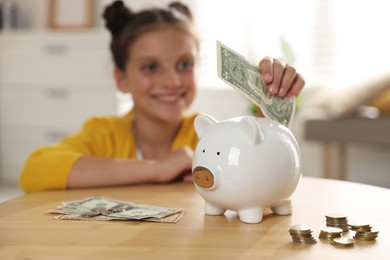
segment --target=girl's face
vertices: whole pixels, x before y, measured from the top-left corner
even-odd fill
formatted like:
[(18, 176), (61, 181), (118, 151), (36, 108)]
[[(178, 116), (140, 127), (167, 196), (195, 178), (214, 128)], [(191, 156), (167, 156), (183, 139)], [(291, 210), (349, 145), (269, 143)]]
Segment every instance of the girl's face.
[(183, 31), (173, 28), (163, 28), (165, 29), (151, 31), (146, 33), (136, 40), (129, 52), (129, 58), (127, 62), (125, 71), (122, 77), (122, 87), (119, 87), (122, 91), (131, 93), (134, 101), (134, 110), (138, 116), (146, 116), (151, 119), (163, 122), (180, 122), (184, 111), (192, 102), (196, 94), (195, 83), (195, 62), (197, 55), (197, 43), (195, 39)]

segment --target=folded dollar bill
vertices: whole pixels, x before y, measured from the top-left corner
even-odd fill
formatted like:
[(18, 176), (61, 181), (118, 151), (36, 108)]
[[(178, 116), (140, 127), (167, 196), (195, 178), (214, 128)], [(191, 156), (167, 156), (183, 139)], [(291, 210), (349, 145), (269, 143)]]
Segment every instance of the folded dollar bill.
[(217, 42), (217, 69), (218, 75), (222, 80), (242, 94), (261, 109), (264, 115), (268, 118), (275, 120), (288, 127), (292, 120), (295, 113), (295, 97), (288, 98), (270, 94), (267, 90), (267, 87), (263, 81), (258, 67), (252, 64), (242, 56), (218, 41)]
[(50, 213), (59, 214), (55, 219), (78, 220), (138, 220), (171, 223), (175, 223), (180, 220), (184, 213), (182, 209), (176, 208), (170, 208), (147, 205), (141, 205), (104, 197), (89, 197), (81, 200), (68, 202), (64, 202), (55, 209), (47, 211)]

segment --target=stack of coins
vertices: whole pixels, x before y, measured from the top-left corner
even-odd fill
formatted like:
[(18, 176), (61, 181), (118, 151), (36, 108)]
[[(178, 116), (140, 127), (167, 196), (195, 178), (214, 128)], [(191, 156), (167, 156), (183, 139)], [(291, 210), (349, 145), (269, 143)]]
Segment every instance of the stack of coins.
[(343, 230), (340, 228), (330, 227), (326, 227), (322, 229), (319, 235), (319, 238), (323, 240), (332, 241), (334, 238), (338, 238), (342, 236)]
[(334, 238), (331, 242), (332, 245), (340, 247), (352, 247), (355, 243), (355, 241), (353, 239), (344, 237), (339, 237), (341, 238)]
[(349, 230), (348, 221), (346, 216), (341, 214), (327, 214), (326, 217), (326, 226), (331, 227), (341, 228), (343, 231), (344, 232), (348, 232)]
[(357, 240), (370, 241), (375, 240), (378, 236), (379, 231), (377, 230), (372, 230), (372, 228), (370, 224), (365, 222), (351, 222), (353, 223), (348, 223), (349, 226), (352, 231), (355, 231), (355, 235), (353, 238)]
[(370, 241), (371, 241), (375, 240), (378, 236), (379, 231), (370, 229), (370, 231), (358, 230), (356, 232), (354, 237), (353, 238), (357, 240)]
[(360, 222), (349, 222), (348, 224), (349, 228), (353, 231), (371, 231), (371, 227), (369, 223), (358, 221)]
[(303, 244), (313, 244), (317, 242), (315, 238), (312, 235), (312, 230), (308, 226), (302, 225), (293, 225), (289, 227), (289, 232), (292, 237), (293, 242)]
[[(356, 240), (365, 241), (374, 241), (378, 237), (379, 231), (375, 229), (374, 231), (371, 225), (366, 222), (348, 222), (346, 215), (336, 214), (326, 214), (326, 227), (322, 229), (319, 235), (319, 239), (329, 241), (333, 245), (339, 247), (350, 247), (354, 246)], [(289, 227), (289, 231), (292, 238), (293, 242), (303, 244), (313, 244), (317, 242), (312, 235), (312, 230), (308, 226), (302, 225), (292, 225)], [(343, 237), (343, 232), (347, 232), (350, 230), (355, 231), (355, 235), (351, 238), (347, 237)]]

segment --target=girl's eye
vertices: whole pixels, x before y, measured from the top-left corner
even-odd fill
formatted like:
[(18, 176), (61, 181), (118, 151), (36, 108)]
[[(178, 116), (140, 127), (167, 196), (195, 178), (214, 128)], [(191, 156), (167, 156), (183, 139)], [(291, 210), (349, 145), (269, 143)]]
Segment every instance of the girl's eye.
[(178, 64), (178, 68), (181, 70), (191, 69), (194, 65), (193, 62), (187, 61), (183, 61)]
[(151, 63), (149, 64), (143, 65), (141, 68), (142, 71), (148, 72), (152, 72), (157, 70), (158, 66), (156, 63)]

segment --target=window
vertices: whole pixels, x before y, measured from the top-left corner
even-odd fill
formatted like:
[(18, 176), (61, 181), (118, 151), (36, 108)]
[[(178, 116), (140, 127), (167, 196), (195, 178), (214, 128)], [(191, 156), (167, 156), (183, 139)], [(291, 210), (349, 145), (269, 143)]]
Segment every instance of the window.
[[(293, 52), (295, 58), (293, 63), (306, 79), (307, 86), (343, 87), (360, 80), (367, 79), (381, 73), (390, 73), (389, 59), (390, 55), (390, 35), (387, 28), (390, 23), (390, 2), (382, 0), (344, 0), (340, 1), (332, 0), (181, 0), (191, 8), (201, 37), (200, 69), (198, 82), (200, 87), (227, 87), (218, 77), (216, 70), (216, 39), (220, 41), (256, 63), (266, 55), (287, 58), (282, 50), (281, 43), (284, 42)], [(126, 0), (127, 4), (135, 10), (152, 5), (165, 6), (172, 0)]]
[(187, 1), (194, 11), (195, 20), (201, 35), (201, 60), (199, 78), (199, 86), (204, 87), (225, 87), (224, 83), (216, 77), (216, 39), (220, 41), (256, 63), (266, 55), (286, 58), (281, 46), (282, 41), (287, 43), (295, 55), (294, 64), (305, 77), (307, 82), (307, 86), (343, 87), (357, 81), (366, 79), (385, 72), (390, 73), (389, 56), (390, 37), (387, 27), (390, 23), (390, 17), (387, 12), (390, 8), (390, 2), (379, 0), (363, 0), (359, 1), (347, 0), (340, 1), (332, 0), (275, 0), (271, 1), (259, 0), (216, 0), (212, 1), (202, 0)]
[(294, 1), (282, 0), (265, 1), (263, 0), (242, 0), (238, 1), (234, 0), (215, 1), (195, 0), (195, 20), (201, 36), (201, 60), (199, 78), (199, 85), (202, 87), (221, 87), (226, 85), (216, 76), (216, 40), (220, 41), (246, 57), (255, 64), (262, 58), (267, 55), (278, 57), (284, 57), (281, 46), (282, 41), (286, 43), (294, 52), (296, 66), (300, 67), (300, 71), (307, 70), (308, 58), (308, 50), (310, 46), (310, 33), (312, 16), (312, 5), (310, 0), (298, 0)]

